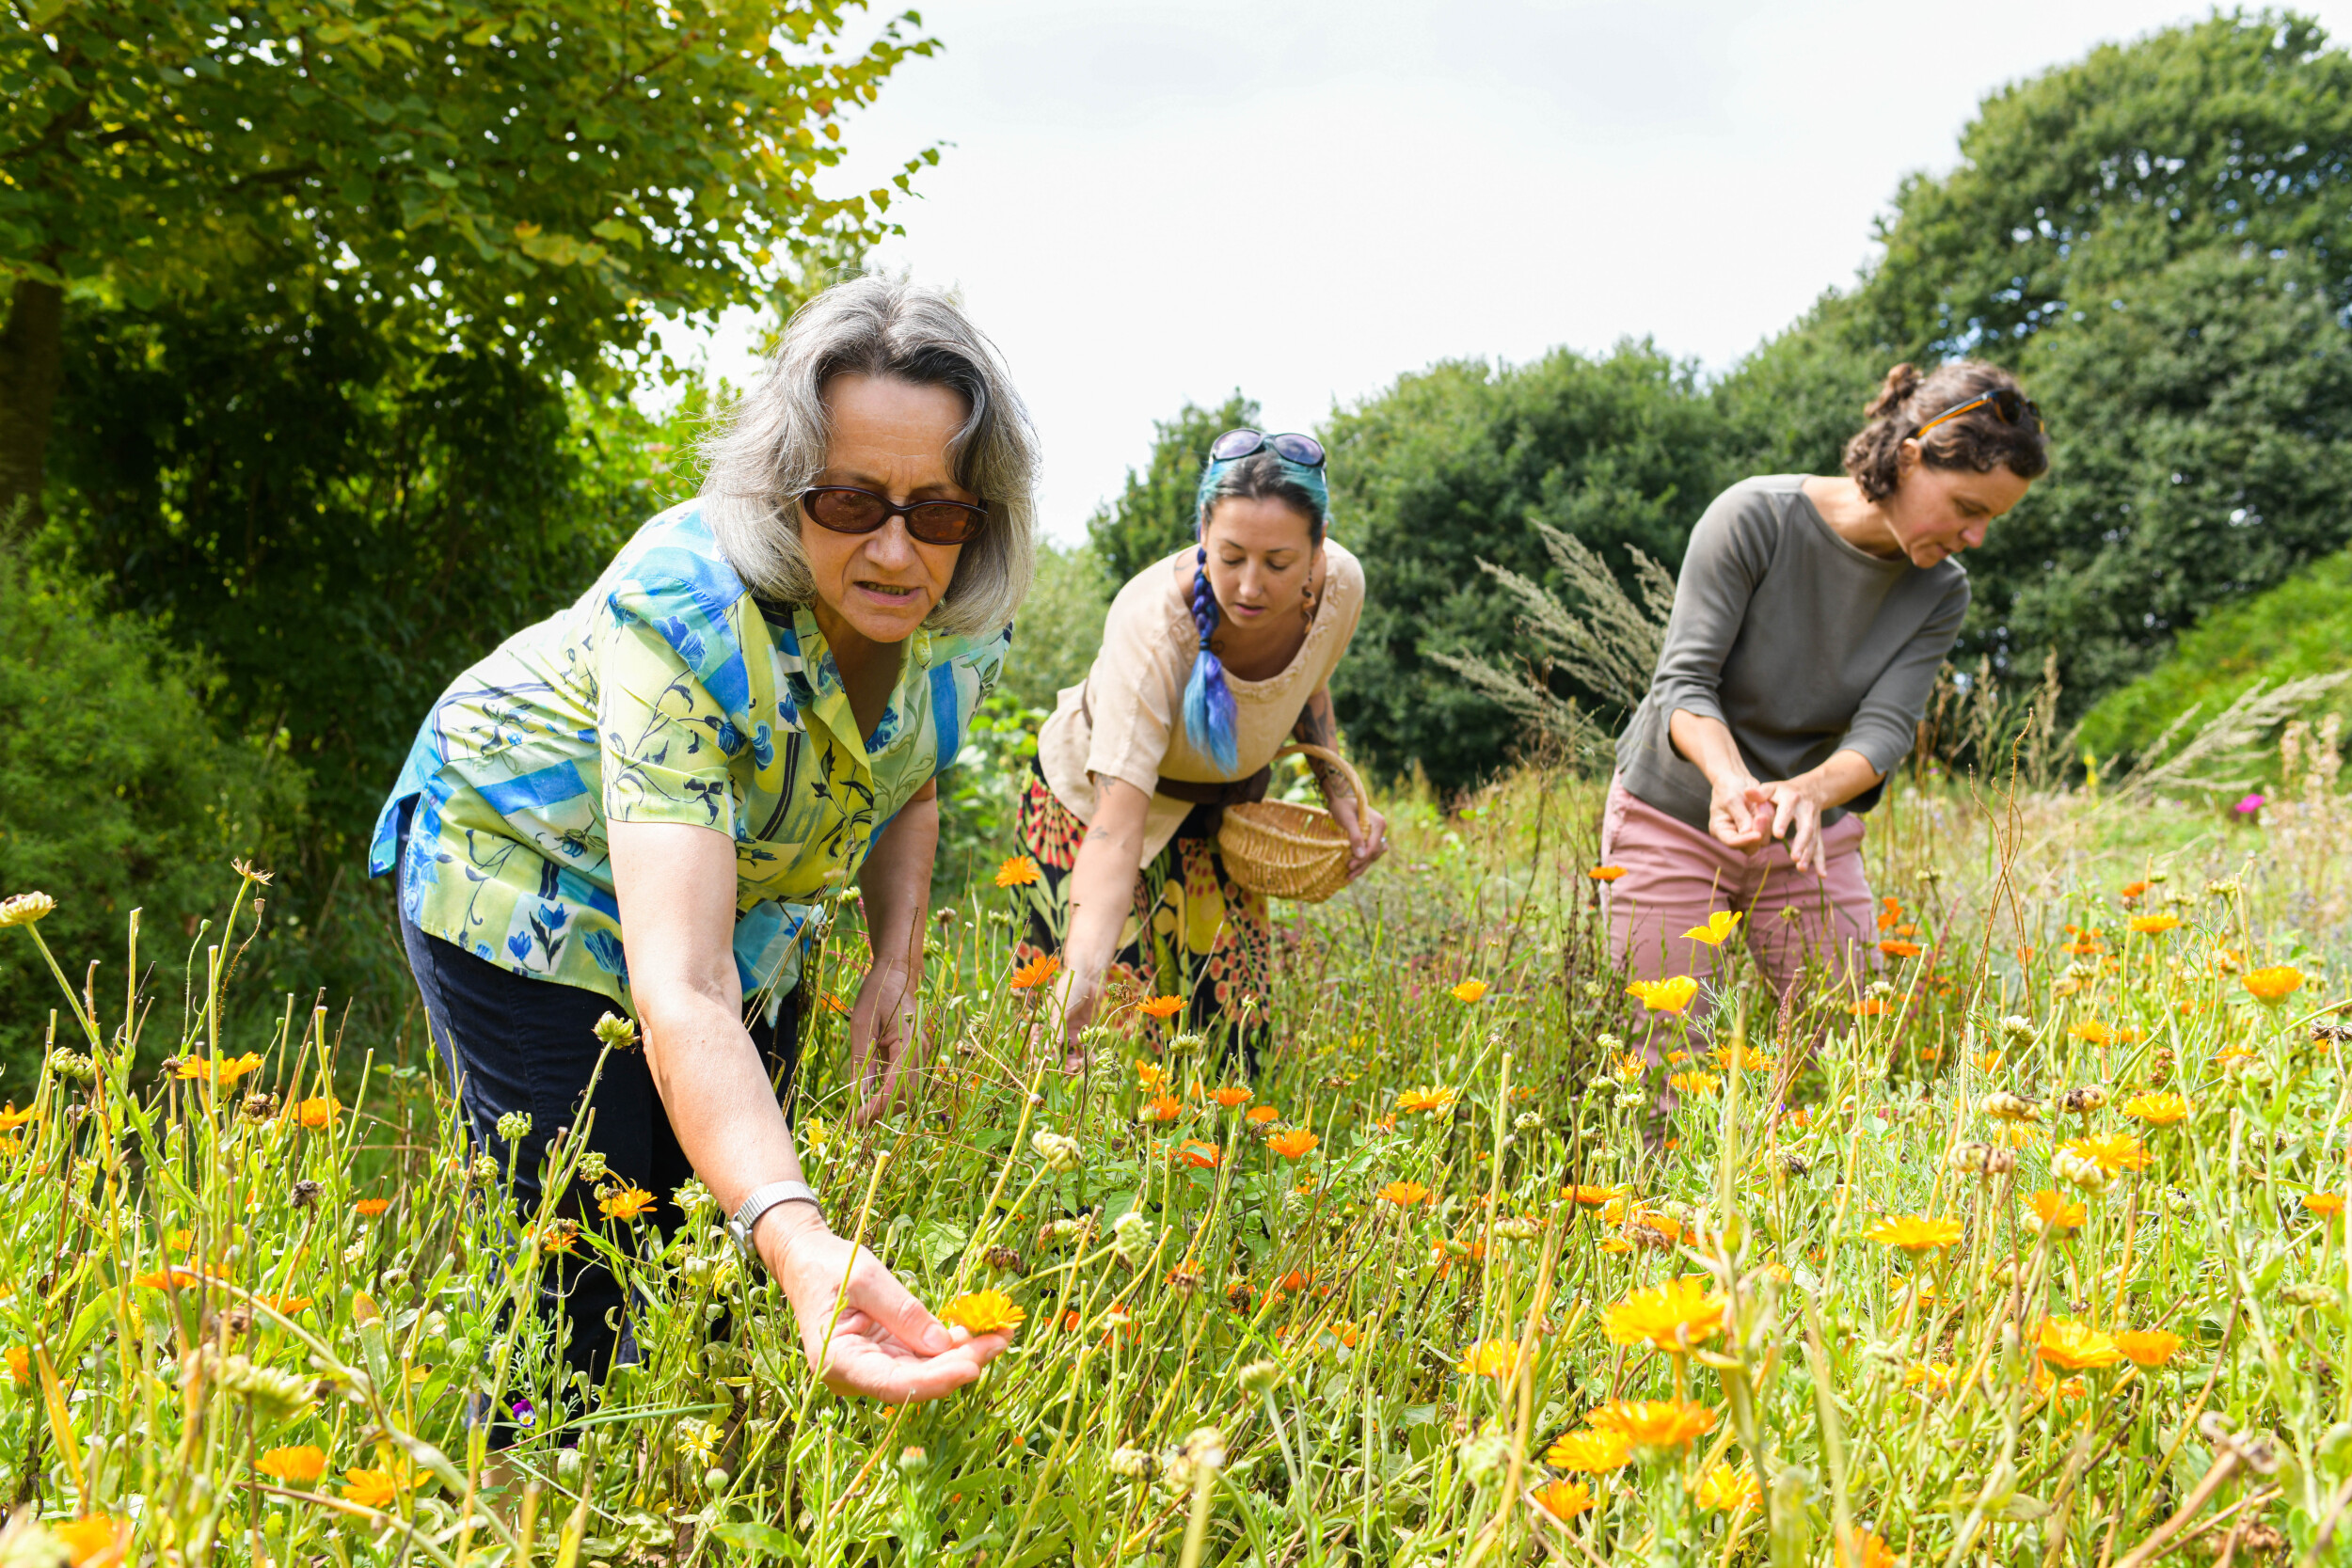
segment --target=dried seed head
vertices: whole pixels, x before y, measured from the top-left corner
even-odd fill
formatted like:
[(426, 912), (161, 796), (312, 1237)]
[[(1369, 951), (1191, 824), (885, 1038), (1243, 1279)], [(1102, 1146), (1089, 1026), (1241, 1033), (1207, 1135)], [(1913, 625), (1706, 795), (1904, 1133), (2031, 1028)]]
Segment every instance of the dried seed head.
[(611, 1013), (603, 1014), (593, 1027), (596, 1037), (610, 1050), (616, 1052), (627, 1052), (634, 1047), (638, 1040), (637, 1028), (631, 1020)]
[(0, 927), (36, 924), (56, 909), (56, 899), (44, 893), (34, 892), (14, 895), (0, 901)]
[(1281, 1371), (1278, 1363), (1270, 1359), (1260, 1359), (1248, 1363), (1240, 1369), (1237, 1377), (1242, 1386), (1252, 1393), (1263, 1395), (1271, 1391), (1280, 1381)]
[(279, 1102), (275, 1093), (257, 1093), (246, 1097), (241, 1105), (241, 1113), (247, 1121), (260, 1122), (268, 1120), (277, 1114)]
[(2093, 1084), (2066, 1091), (2057, 1101), (2058, 1110), (2067, 1115), (2085, 1116), (2103, 1108), (2108, 1102), (2109, 1092), (2105, 1085)]
[(1986, 1172), (1990, 1157), (1994, 1152), (1991, 1145), (1980, 1143), (1966, 1143), (1953, 1149), (1947, 1157), (1947, 1166), (1956, 1171), (1981, 1174)]
[(1031, 1139), (1031, 1147), (1052, 1171), (1064, 1174), (1074, 1172), (1080, 1168), (1083, 1162), (1081, 1146), (1075, 1138), (1048, 1131), (1039, 1131)]
[(2030, 1019), (2016, 1015), (2010, 1015), (2001, 1020), (1999, 1027), (2001, 1037), (2012, 1045), (2020, 1045), (2032, 1041), (2037, 1036), (2036, 1026)]
[(308, 1209), (316, 1204), (323, 1193), (323, 1188), (319, 1182), (306, 1179), (295, 1182), (290, 1192), (289, 1196), (295, 1208)]
[(1979, 1102), (1979, 1110), (1985, 1115), (1998, 1120), (2016, 1122), (2032, 1122), (2040, 1119), (2040, 1111), (2033, 1102), (2008, 1091), (1995, 1091), (1981, 1098)]
[(1114, 1450), (1110, 1460), (1110, 1466), (1114, 1474), (1129, 1480), (1139, 1480), (1149, 1478), (1158, 1466), (1157, 1458), (1149, 1450), (1133, 1447), (1123, 1446)]
[(998, 1271), (1018, 1274), (1025, 1272), (1022, 1257), (1016, 1250), (1001, 1243), (993, 1243), (985, 1250), (984, 1259), (991, 1268)]

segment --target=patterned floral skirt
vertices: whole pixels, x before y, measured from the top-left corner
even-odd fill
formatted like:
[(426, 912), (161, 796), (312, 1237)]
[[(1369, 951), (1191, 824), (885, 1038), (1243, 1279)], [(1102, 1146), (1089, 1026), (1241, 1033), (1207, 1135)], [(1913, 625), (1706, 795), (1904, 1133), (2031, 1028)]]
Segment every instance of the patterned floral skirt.
[[(1170, 995), (1185, 1000), (1182, 1027), (1210, 1038), (1238, 1039), (1255, 1056), (1266, 1034), (1272, 962), (1272, 935), (1266, 900), (1230, 880), (1214, 837), (1219, 814), (1213, 807), (1196, 807), (1165, 847), (1138, 876), (1134, 899), (1106, 978), (1110, 1002)], [(1022, 890), (1027, 904), (1027, 932), (1015, 947), (1020, 962), (1060, 953), (1069, 920), (1069, 882), (1087, 828), (1057, 800), (1034, 765), (1017, 817), (1025, 848), (1040, 867), (1040, 879)]]

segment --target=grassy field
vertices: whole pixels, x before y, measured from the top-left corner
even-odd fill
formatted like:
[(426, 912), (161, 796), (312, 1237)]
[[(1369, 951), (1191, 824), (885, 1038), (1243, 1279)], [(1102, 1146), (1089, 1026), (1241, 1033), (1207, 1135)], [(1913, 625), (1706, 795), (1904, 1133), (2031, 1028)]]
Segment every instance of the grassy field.
[[(853, 1227), (927, 1301), (975, 1321), (1020, 1319), (1014, 1347), (971, 1390), (899, 1410), (832, 1398), (808, 1377), (778, 1294), (733, 1258), (707, 1193), (653, 1194), (686, 1221), (666, 1249), (615, 1172), (557, 1171), (612, 1218), (499, 1226), (500, 1157), (456, 1148), (417, 1038), (349, 1039), (288, 998), (271, 1033), (219, 1034), (256, 889), (243, 884), (208, 969), (127, 996), (120, 954), (65, 954), (56, 1049), (31, 1105), (11, 1108), (0, 1191), (0, 1482), (19, 1504), (0, 1562), (507, 1563), (2147, 1563), (2172, 1550), (2192, 1560), (2352, 1561), (2352, 1384), (2346, 1384), (2346, 969), (2352, 812), (2325, 778), (2250, 815), (2093, 793), (2019, 799), (1948, 785), (1899, 789), (1872, 823), (1886, 966), (1867, 986), (1772, 1004), (1738, 967), (1681, 1013), (1645, 1006), (1599, 961), (1593, 786), (1523, 774), (1452, 817), (1399, 801), (1396, 855), (1331, 905), (1280, 909), (1279, 1047), (1254, 1081), (1129, 1006), (1068, 1078), (1028, 1047), (1036, 992), (1009, 986), (1010, 897), (985, 881), (939, 920), (929, 986), (937, 1063), (922, 1105), (867, 1131), (838, 1118), (841, 1018), (821, 1013), (803, 1146), (838, 1227)], [(604, 1251), (635, 1280), (642, 1359), (590, 1405), (546, 1386), (551, 1350), (530, 1303), (548, 1255)], [(459, 1417), (469, 1392), (530, 1407), (525, 1440), (501, 1457), (469, 1446)], [(835, 941), (818, 978), (824, 994), (853, 992), (855, 941)], [(162, 1082), (129, 1081), (133, 1043), (175, 1041)]]

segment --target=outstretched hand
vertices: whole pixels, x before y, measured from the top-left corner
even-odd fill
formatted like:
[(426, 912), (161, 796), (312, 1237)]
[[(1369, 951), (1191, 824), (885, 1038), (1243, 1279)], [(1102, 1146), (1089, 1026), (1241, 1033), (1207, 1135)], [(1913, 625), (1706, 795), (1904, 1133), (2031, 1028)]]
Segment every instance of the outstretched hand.
[(917, 987), (903, 966), (877, 963), (868, 971), (853, 1006), (850, 1020), (851, 1071), (864, 1099), (852, 1118), (858, 1125), (869, 1125), (886, 1114), (903, 1087), (912, 1089), (921, 1058), (914, 1008)]
[(770, 1264), (794, 1311), (808, 1363), (831, 1390), (902, 1404), (940, 1398), (974, 1381), (991, 1359), (1009, 1346), (1008, 1335), (977, 1336), (943, 1325), (867, 1249), (830, 1231), (812, 1215), (792, 1228), (761, 1227)]

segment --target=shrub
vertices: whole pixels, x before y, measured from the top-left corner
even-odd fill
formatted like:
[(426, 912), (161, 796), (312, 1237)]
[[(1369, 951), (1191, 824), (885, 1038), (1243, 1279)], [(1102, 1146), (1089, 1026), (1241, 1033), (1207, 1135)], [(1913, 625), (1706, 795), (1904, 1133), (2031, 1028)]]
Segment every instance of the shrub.
[[(40, 890), (58, 899), (43, 931), (59, 954), (119, 953), (128, 913), (142, 908), (141, 952), (176, 973), (207, 916), (217, 918), (226, 861), (264, 853), (281, 840), (302, 807), (301, 777), (278, 744), (223, 739), (207, 718), (215, 680), (207, 667), (168, 648), (142, 618), (99, 612), (86, 585), (33, 567), (12, 545), (0, 548), (0, 707), (12, 721), (0, 728), (0, 895)], [(0, 1069), (20, 1099), (31, 1086), (46, 1020), (57, 999), (53, 980), (29, 942), (0, 945)], [(100, 984), (119, 991), (122, 979), (101, 974)]]

